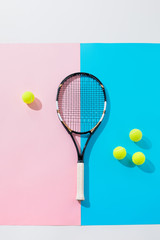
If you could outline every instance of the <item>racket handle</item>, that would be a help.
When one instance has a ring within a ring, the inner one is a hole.
[[[82,162],[78,162],[77,165],[77,192],[76,199],[79,200],[84,200],[84,163]]]

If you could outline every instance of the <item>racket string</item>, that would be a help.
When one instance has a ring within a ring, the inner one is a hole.
[[[87,76],[80,75],[76,75],[65,82],[62,86],[59,93],[58,101],[59,111],[62,118],[65,123],[68,127],[74,131],[79,132],[85,132],[89,131],[94,128],[101,118],[104,108],[104,103],[105,99],[103,90],[99,82]]]

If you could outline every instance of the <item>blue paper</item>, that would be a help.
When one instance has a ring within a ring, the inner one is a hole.
[[[81,44],[81,48],[80,52],[81,58],[81,71],[91,73],[100,79],[104,85],[107,93],[107,110],[105,118],[102,124],[92,137],[85,154],[85,200],[82,204],[81,213],[81,225],[102,225],[133,224],[160,224],[160,138],[160,44]],[[131,155],[138,151],[143,152],[146,156],[146,160],[145,164],[138,167],[131,162]],[[119,161],[113,158],[113,149],[118,146],[122,146],[126,148],[128,155],[124,160]],[[141,129],[144,138],[138,143],[132,142],[129,138],[129,131],[135,128]],[[86,141],[82,137],[82,144]]]

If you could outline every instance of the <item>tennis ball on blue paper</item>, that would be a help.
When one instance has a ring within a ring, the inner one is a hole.
[[[136,165],[142,165],[145,161],[145,155],[141,152],[137,152],[133,154],[132,159],[133,163]]]
[[[125,158],[126,154],[126,149],[120,146],[116,147],[113,151],[113,155],[116,159],[121,160]]]
[[[129,136],[132,141],[137,142],[141,140],[142,138],[142,132],[138,129],[134,129],[130,131]]]
[[[22,97],[23,101],[27,104],[29,104],[33,102],[35,98],[33,93],[28,91],[27,91],[23,93]]]

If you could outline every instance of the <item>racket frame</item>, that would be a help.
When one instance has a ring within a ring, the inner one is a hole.
[[[56,103],[57,113],[60,120],[63,125],[72,139],[76,148],[77,153],[78,157],[78,163],[82,163],[84,162],[83,158],[84,156],[85,150],[91,137],[101,123],[104,117],[106,110],[107,100],[105,90],[103,85],[99,79],[93,75],[85,72],[78,72],[71,74],[66,77],[60,84],[58,88],[56,99]],[[60,90],[64,83],[65,82],[69,79],[78,75],[82,76],[81,75],[89,77],[96,80],[100,85],[102,88],[104,96],[104,108],[102,116],[99,121],[96,125],[95,127],[88,131],[84,132],[79,132],[71,130],[66,124],[61,117],[60,114],[58,106],[58,99]],[[83,148],[83,151],[80,153],[77,145],[72,133],[79,135],[85,135],[89,134],[89,136]]]

